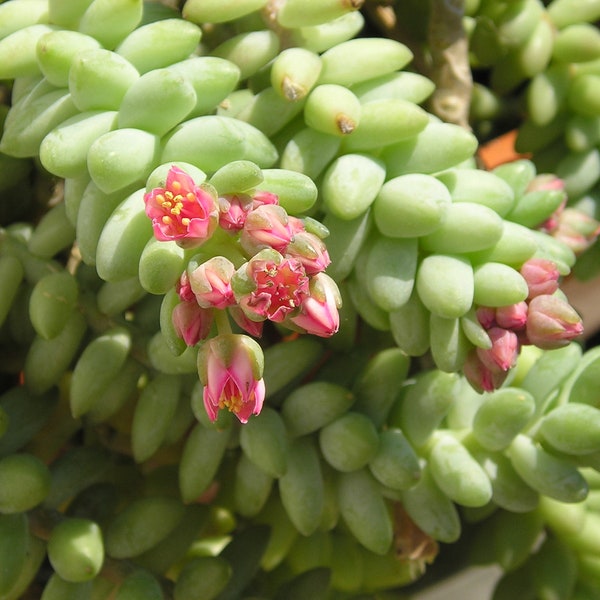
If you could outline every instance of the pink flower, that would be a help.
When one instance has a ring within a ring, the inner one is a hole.
[[[226,334],[209,339],[201,346],[198,356],[198,371],[201,382],[204,386],[203,395],[204,406],[211,421],[216,421],[219,410],[226,409],[234,413],[241,423],[246,423],[251,415],[260,413],[264,402],[265,386],[263,378],[264,360],[262,350],[256,341],[246,335]]]
[[[240,241],[243,248],[250,256],[265,248],[271,248],[283,254],[288,244],[292,241],[294,235],[285,209],[278,205],[264,204],[249,212],[240,236]]]
[[[583,325],[580,315],[573,309],[569,303],[557,296],[549,295],[542,295],[534,297],[529,304],[529,314],[526,329],[528,342],[542,349],[556,349],[564,346],[583,332]]]
[[[178,336],[183,339],[188,346],[192,346],[196,344],[201,340],[205,339],[209,333],[213,322],[213,311],[210,309],[202,308],[194,301],[190,302],[181,302],[174,307],[172,314],[172,322]]]
[[[206,190],[196,185],[194,181],[187,173],[173,165],[168,172],[164,188],[155,188],[144,196],[146,213],[152,222],[155,237],[161,241],[175,240],[187,247],[198,245],[210,238],[216,227],[218,219],[218,210],[215,198]]]
[[[520,346],[518,338],[515,332],[499,327],[493,327],[487,331],[493,346],[489,349],[477,348],[476,352],[482,364],[488,369],[493,372],[497,370],[503,371],[507,371],[515,365],[518,355]]]
[[[525,262],[519,271],[526,281],[529,289],[528,300],[540,295],[545,294],[553,294],[558,288],[558,281],[560,276],[556,264],[550,260],[539,258],[532,258]]]
[[[523,301],[518,303],[506,306],[496,308],[495,313],[496,322],[498,326],[506,329],[517,330],[523,329],[525,327],[527,320],[528,307],[527,302]]]
[[[231,279],[235,271],[233,263],[226,258],[221,256],[216,256],[206,261],[194,268],[194,262],[190,264],[191,269],[188,275],[191,289],[199,306],[206,308],[213,307],[219,309],[223,309],[235,302],[231,285]]]
[[[480,393],[486,392],[490,392],[501,387],[508,375],[508,370],[505,371],[497,368],[489,368],[480,358],[476,350],[475,348],[468,354],[463,367],[463,373],[470,384],[474,389]]]
[[[319,273],[310,280],[310,294],[302,303],[298,314],[290,317],[291,322],[308,333],[323,337],[329,337],[338,331],[340,322],[338,310],[341,306],[341,298],[339,290],[334,280],[324,273]]]
[[[275,250],[263,250],[257,254],[247,263],[240,268],[232,278],[232,284],[237,302],[244,312],[251,320],[260,321],[267,319],[276,322],[282,322],[289,314],[297,312],[298,308],[309,294],[309,279],[301,262],[293,258],[285,258]]]
[[[315,234],[305,231],[301,231],[294,234],[294,238],[287,247],[285,253],[288,256],[293,256],[301,261],[308,275],[312,275],[324,271],[331,262],[326,246],[322,240]]]

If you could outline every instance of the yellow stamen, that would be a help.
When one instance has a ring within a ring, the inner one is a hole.
[[[222,397],[219,401],[219,408],[222,409],[227,408],[230,412],[237,413],[242,409],[243,403],[241,396],[231,396],[233,397],[225,398]]]
[[[183,207],[182,203],[178,201],[174,203],[170,209],[170,212],[175,215],[179,215],[180,214]]]

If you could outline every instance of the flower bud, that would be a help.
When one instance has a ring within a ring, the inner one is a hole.
[[[165,187],[155,188],[144,195],[146,213],[152,222],[155,237],[161,241],[174,240],[186,247],[193,247],[201,244],[211,237],[217,225],[218,219],[218,209],[215,198],[206,188],[196,185],[192,177],[176,166],[171,166],[166,178]]]
[[[308,275],[313,275],[325,270],[331,261],[324,242],[317,236],[307,231],[301,231],[294,234],[293,241],[286,247],[286,255],[294,257],[301,261]]]
[[[542,192],[546,191],[553,192],[562,192],[562,200],[554,211],[545,220],[539,227],[543,232],[550,233],[558,226],[558,220],[564,209],[567,202],[567,196],[565,190],[565,185],[564,181],[553,174],[539,174],[532,179],[527,188],[526,192]]]
[[[231,305],[228,309],[229,314],[237,325],[243,330],[256,338],[260,338],[262,335],[264,321],[256,321],[249,319],[241,308],[237,305]]]
[[[186,302],[190,302],[195,301],[195,296],[191,288],[191,287],[187,271],[184,271],[181,275],[179,280],[176,285],[176,289],[177,293],[182,301]]]
[[[334,280],[324,273],[319,273],[311,278],[308,297],[302,302],[299,314],[289,318],[291,322],[308,333],[322,337],[329,337],[338,331],[340,322],[338,309],[342,307],[341,296],[338,288]]]
[[[279,201],[278,196],[274,193],[262,190],[257,190],[252,197],[253,203],[252,208],[257,208],[262,205],[278,205]]]
[[[198,265],[195,261],[191,261],[188,267],[189,279],[191,289],[199,306],[203,308],[215,308],[222,309],[234,303],[233,292],[231,288],[231,279],[235,271],[233,263],[226,258],[221,256],[216,256]]]
[[[297,217],[292,216],[288,214],[288,222],[293,234],[295,235],[306,230],[306,228],[303,220]]]
[[[548,173],[537,175],[531,180],[526,189],[527,192],[536,191],[543,191],[547,190],[558,191],[565,191],[565,186],[564,181],[555,175]]]
[[[264,204],[249,212],[240,236],[241,245],[248,254],[252,255],[265,248],[271,248],[282,253],[293,238],[293,233],[287,213],[283,208],[277,205]]]
[[[240,231],[244,226],[248,212],[253,208],[253,200],[248,194],[226,194],[218,198],[219,212],[219,226],[224,229],[230,231]]]
[[[195,300],[189,302],[183,301],[175,306],[172,313],[172,319],[173,325],[178,336],[183,339],[188,346],[193,346],[201,340],[206,338],[211,329],[213,318],[213,310],[200,307]]]
[[[508,371],[504,371],[498,368],[491,369],[486,366],[481,359],[475,348],[468,354],[463,366],[463,373],[470,384],[478,393],[490,392],[500,387],[506,379],[508,375]]]
[[[476,315],[479,322],[485,329],[489,329],[496,324],[496,312],[493,307],[479,306],[476,311]]]
[[[558,288],[559,273],[556,264],[550,260],[539,258],[532,258],[525,262],[519,271],[526,281],[529,289],[528,300],[540,295],[545,294],[553,294]]]
[[[516,334],[512,331],[498,327],[493,327],[487,331],[493,346],[489,349],[477,348],[476,351],[481,361],[489,370],[494,371],[499,369],[501,371],[508,371],[511,367],[515,365],[519,350],[519,342]]]
[[[535,297],[530,301],[526,332],[529,343],[543,349],[555,349],[565,346],[584,331],[580,315],[571,307],[569,303],[557,296],[544,294]]]
[[[576,255],[580,254],[593,244],[600,233],[600,222],[583,212],[574,208],[567,208],[558,216],[555,229],[551,233],[552,236],[566,244]]]
[[[203,394],[204,406],[211,421],[215,421],[220,410],[225,408],[234,413],[242,423],[246,423],[252,414],[259,414],[262,408],[265,394],[265,387],[263,379],[264,359],[262,350],[256,341],[246,335],[224,334],[210,339],[201,346],[198,355],[198,373],[204,387]]]
[[[496,308],[495,313],[496,322],[498,326],[507,329],[516,330],[520,330],[525,327],[527,320],[528,307],[527,302],[523,301],[518,303],[506,306]]]

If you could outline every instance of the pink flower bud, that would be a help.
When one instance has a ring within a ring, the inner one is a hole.
[[[495,317],[496,319],[496,312],[494,308],[490,307],[481,306],[477,308],[476,313],[477,319],[484,329],[488,329],[492,327],[496,324]]]
[[[240,328],[254,337],[259,338],[262,336],[264,321],[256,321],[249,319],[241,308],[237,305],[232,305],[227,310],[234,321]]]
[[[219,226],[228,231],[238,231],[242,229],[245,223],[248,212],[253,209],[253,201],[252,197],[246,194],[226,194],[218,198],[219,212]]]
[[[516,330],[520,330],[525,327],[527,320],[528,307],[527,302],[523,301],[518,303],[511,305],[496,308],[495,312],[496,320],[498,326],[507,329]]]
[[[545,294],[553,294],[558,288],[558,281],[560,276],[556,264],[550,260],[539,258],[532,258],[525,262],[519,271],[526,281],[529,289],[528,300],[540,295]]]
[[[498,327],[493,327],[487,331],[493,346],[489,349],[477,348],[476,351],[478,356],[481,361],[489,370],[493,372],[498,370],[503,371],[507,371],[515,365],[518,356],[520,345],[516,334],[512,331]]]
[[[191,288],[191,287],[187,271],[184,271],[180,277],[180,279],[177,283],[176,290],[181,300],[185,302],[190,302],[195,301],[195,296]]]
[[[288,221],[294,236],[298,233],[306,231],[304,223],[302,219],[289,215],[288,216]]]
[[[188,275],[191,289],[193,292],[198,303],[201,307],[208,308],[212,307],[222,309],[227,307],[235,302],[231,285],[231,279],[235,271],[233,263],[226,258],[221,256],[216,256],[206,261],[195,268]]]
[[[600,232],[600,222],[587,214],[574,208],[566,208],[558,218],[556,226],[551,235],[564,243],[577,255],[581,254],[595,242]]]
[[[536,191],[552,190],[553,191],[565,191],[565,182],[554,174],[544,173],[535,176],[527,187],[527,192]]]
[[[204,386],[203,395],[204,406],[211,421],[216,421],[219,410],[226,409],[235,414],[241,423],[246,423],[251,415],[260,413],[264,402],[265,388],[263,377],[264,361],[262,350],[256,341],[246,335],[224,334],[210,339],[201,346],[198,355],[198,371],[201,382]]]
[[[173,325],[178,336],[183,339],[188,346],[192,346],[196,344],[201,340],[205,339],[209,333],[213,322],[213,312],[211,309],[201,308],[194,299],[192,302],[181,302],[174,307],[172,314],[172,319]]]
[[[260,190],[255,192],[252,198],[253,203],[252,208],[256,208],[262,205],[275,205],[279,204],[278,196],[276,194],[266,191]]]
[[[580,315],[572,308],[570,304],[558,296],[546,295],[542,295],[534,297],[529,304],[529,312],[526,329],[528,342],[542,349],[556,349],[564,346],[583,332],[583,325]]]
[[[481,393],[486,392],[490,392],[501,387],[508,375],[508,371],[504,371],[499,369],[491,369],[486,366],[480,358],[476,350],[474,348],[467,356],[463,366],[463,373],[470,384],[477,392]]]
[[[240,241],[243,248],[249,255],[255,254],[262,249],[271,248],[279,252],[283,253],[288,244],[292,241],[294,235],[290,225],[287,213],[281,206],[264,204],[249,212],[240,236]]]
[[[566,205],[567,201],[567,195],[565,191],[565,186],[564,181],[553,174],[539,174],[531,181],[527,188],[527,192],[547,191],[554,192],[561,192],[559,199],[559,203],[557,207],[550,216],[545,219],[537,228],[549,234],[557,227],[558,220]]]
[[[161,241],[175,240],[184,247],[193,247],[201,244],[211,237],[217,225],[218,219],[218,210],[215,198],[206,190],[196,185],[194,181],[187,173],[173,165],[168,172],[164,188],[156,188],[144,195],[145,209],[147,215],[151,219],[155,237]]]
[[[325,270],[331,262],[326,246],[322,240],[314,234],[305,231],[301,231],[294,234],[293,241],[286,247],[286,255],[294,257],[301,261],[308,275],[313,275]]]
[[[289,315],[296,312],[309,293],[309,279],[301,262],[294,258],[285,258],[280,254],[272,250],[263,250],[257,254],[237,271],[232,280],[232,284],[236,300],[248,318],[257,321],[268,319],[275,322],[281,322]]]
[[[338,288],[334,280],[324,273],[319,273],[310,280],[310,295],[302,303],[298,314],[290,317],[291,322],[308,333],[322,337],[330,337],[338,331],[340,322],[338,310],[341,306],[341,296]]]

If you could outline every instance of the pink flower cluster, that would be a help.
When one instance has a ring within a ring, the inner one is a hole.
[[[510,370],[515,364],[522,345],[532,345],[548,350],[563,347],[582,333],[583,327],[581,318],[565,299],[556,293],[558,289],[559,273],[554,262],[549,260],[534,258],[525,262],[520,271],[528,285],[529,294],[526,300],[513,305],[494,308],[490,307],[478,307],[476,316],[483,328],[487,331],[491,344],[489,348],[475,348],[468,355],[463,368],[464,374],[473,387],[480,392],[494,390],[501,386],[506,379]]]
[[[176,332],[190,346],[205,340],[207,350],[201,354],[208,363],[200,368],[205,403],[210,420],[216,419],[218,408],[227,408],[245,423],[250,414],[258,414],[264,398],[264,385],[255,368],[250,368],[249,362],[256,361],[261,347],[247,344],[248,336],[227,337],[227,352],[223,351],[224,332],[208,340],[214,323],[223,310],[244,332],[260,338],[265,320],[281,324],[295,331],[326,337],[333,335],[339,328],[340,295],[336,284],[324,271],[331,261],[321,236],[308,229],[303,220],[288,215],[275,194],[263,191],[252,193],[219,195],[209,186],[198,186],[189,175],[175,166],[171,166],[163,188],[156,188],[145,195],[146,214],[151,218],[157,240],[174,240],[187,249],[203,245],[210,250],[191,259],[176,287],[181,301],[173,310],[172,319]],[[210,241],[219,230],[222,234],[213,254]]]

